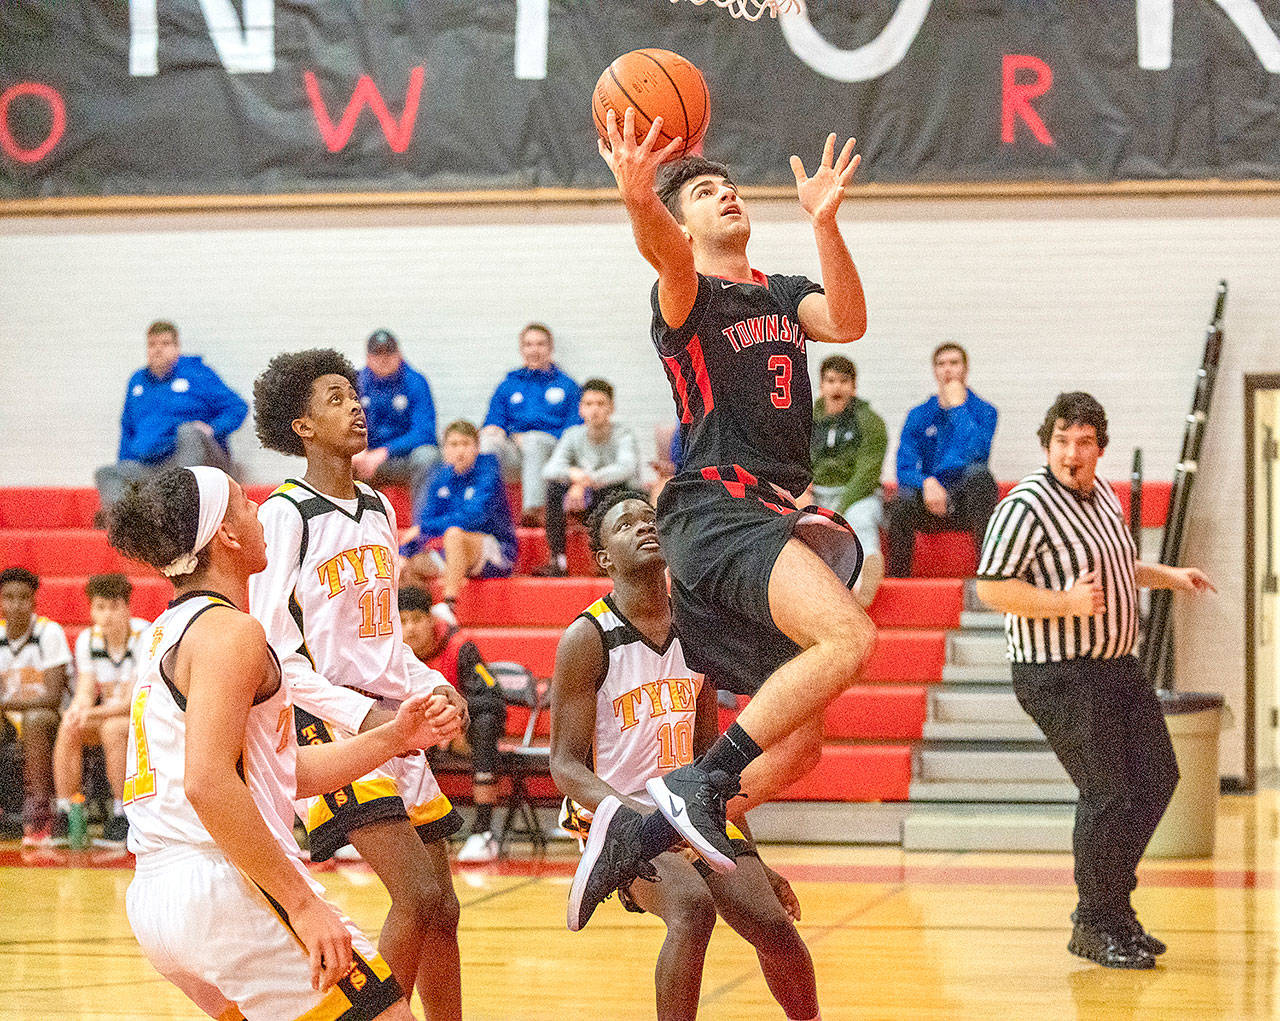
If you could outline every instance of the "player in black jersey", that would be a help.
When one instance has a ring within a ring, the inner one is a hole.
[[[610,112],[601,154],[614,172],[641,253],[659,272],[653,295],[653,340],[666,369],[681,422],[684,470],[667,484],[658,502],[659,530],[670,567],[675,619],[693,668],[753,700],[705,756],[646,785],[671,826],[648,816],[639,849],[648,858],[680,835],[720,872],[734,869],[733,849],[725,837],[725,802],[742,791],[746,800],[734,804],[734,817],[782,790],[817,764],[825,707],[853,684],[875,638],[871,622],[850,591],[861,564],[861,551],[850,527],[835,514],[795,502],[810,482],[811,397],[806,348],[809,340],[847,344],[866,332],[865,300],[857,271],[837,224],[837,211],[858,164],[853,138],[836,155],[834,133],[827,138],[820,166],[810,178],[798,156],[790,157],[800,203],[812,223],[824,285],[799,277],[764,275],[751,266],[746,250],[751,230],[746,208],[726,168],[696,156],[674,162],[655,191],[658,166],[679,144],[655,150],[660,122],[636,142],[633,110],[626,111],[621,131]]]

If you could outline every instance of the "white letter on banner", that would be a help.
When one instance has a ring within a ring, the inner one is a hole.
[[[872,41],[854,50],[842,50],[827,42],[813,27],[806,12],[791,11],[779,15],[778,21],[787,44],[796,56],[824,77],[843,82],[865,81],[878,77],[894,67],[901,61],[912,44],[930,8],[932,0],[902,0],[883,31]]]
[[[542,80],[546,78],[548,37],[549,33],[548,0],[516,0],[515,52],[515,77],[519,80]]]
[[[1138,43],[1138,60],[1140,68],[1150,70],[1167,70],[1171,65],[1173,13],[1173,0],[1137,0],[1136,10]],[[1269,73],[1280,73],[1280,40],[1265,19],[1254,0],[1214,0],[1239,30]]]
[[[228,73],[269,73],[275,70],[274,37],[274,0],[244,0],[245,21],[243,27],[230,0],[198,0],[220,62]],[[157,10],[158,0],[130,0],[130,75],[135,76],[155,76],[158,71],[159,31]]]

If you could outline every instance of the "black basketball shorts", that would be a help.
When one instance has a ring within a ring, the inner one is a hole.
[[[683,473],[665,485],[657,504],[659,537],[671,572],[674,620],[689,666],[709,676],[717,686],[738,694],[753,695],[777,668],[798,654],[801,648],[776,627],[769,608],[768,582],[778,556],[789,538],[797,537],[817,553],[847,587],[852,587],[862,567],[862,549],[850,526],[839,515],[818,507],[800,508],[790,494],[733,464]]]

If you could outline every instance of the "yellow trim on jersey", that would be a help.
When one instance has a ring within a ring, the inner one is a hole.
[[[294,483],[286,481],[280,484],[270,495],[284,494],[301,487]]]
[[[394,779],[390,777],[360,778],[351,784],[357,804],[363,804],[385,797],[398,797],[399,793]],[[309,808],[306,829],[310,832],[332,819],[333,814],[323,797],[313,799]]]
[[[229,1004],[227,1008],[218,1016],[217,1021],[246,1021],[242,1012],[233,1004]]]
[[[336,1021],[347,1016],[347,1012],[360,1006],[349,998],[339,985],[334,984],[318,1005],[297,1017],[294,1021]],[[379,954],[367,959],[353,949],[353,968],[347,977],[354,984],[358,975],[361,980],[365,978],[360,973],[355,962],[363,961],[380,982],[385,982],[392,973]],[[362,986],[357,988],[358,993],[364,986]]]
[[[612,612],[603,597],[591,605],[583,612],[597,618],[603,614]]]
[[[446,816],[452,809],[451,803],[446,795],[440,793],[429,801],[412,807],[407,807],[407,814],[412,825],[416,827],[434,822]]]
[[[744,835],[739,828],[731,822],[726,821],[726,835],[731,839],[742,840],[746,839]]]

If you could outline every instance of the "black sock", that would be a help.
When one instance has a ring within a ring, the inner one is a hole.
[[[493,806],[491,804],[477,803],[475,807],[476,811],[473,832],[489,832],[491,828],[491,823]]]
[[[675,846],[682,838],[666,819],[660,811],[655,811],[644,818],[639,833],[639,848],[642,855],[647,861]]]
[[[734,777],[739,777],[745,768],[762,753],[762,749],[735,721],[715,742],[697,765],[705,772],[722,771]]]

